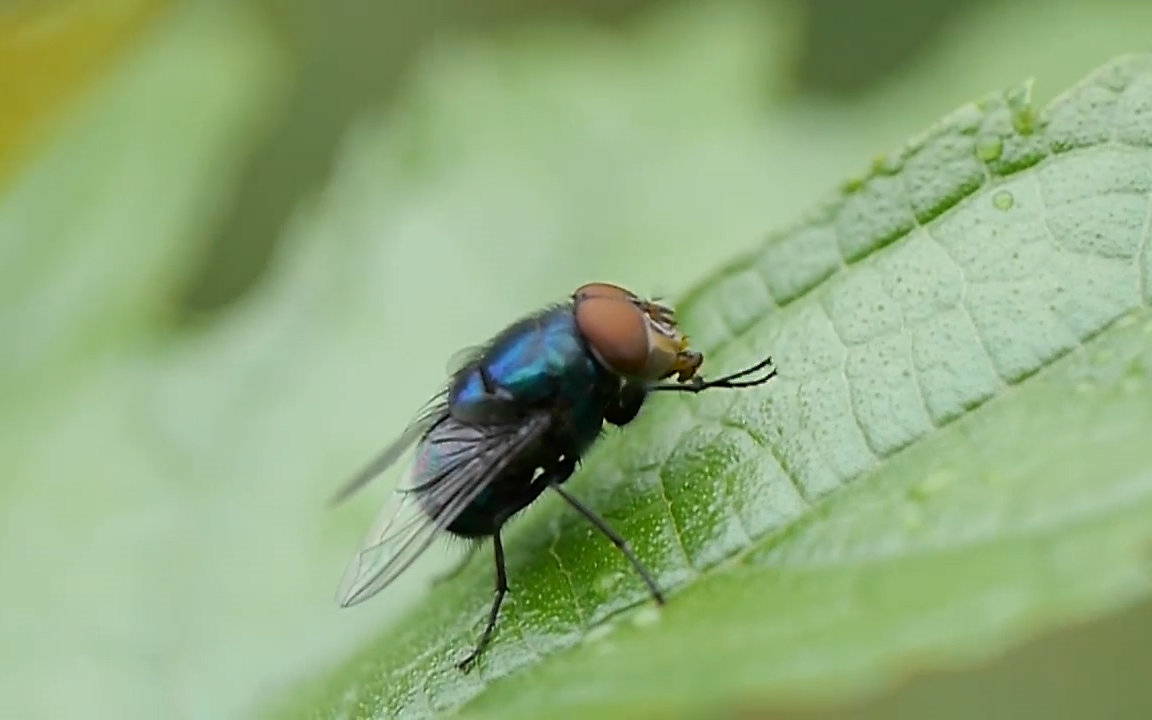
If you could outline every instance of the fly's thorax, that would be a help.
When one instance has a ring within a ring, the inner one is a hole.
[[[604,394],[604,387],[612,384],[613,378],[607,377],[596,360],[589,354],[570,307],[565,305],[546,309],[525,318],[506,328],[454,375],[449,388],[448,398],[450,410],[454,416],[476,422],[504,422],[530,410],[572,407]]]
[[[682,383],[694,376],[703,361],[703,355],[690,349],[688,339],[680,330],[673,310],[661,304],[643,299],[626,289],[606,283],[590,283],[579,288],[573,295],[573,312],[577,327],[599,363],[621,377],[643,381],[657,381],[676,374]]]

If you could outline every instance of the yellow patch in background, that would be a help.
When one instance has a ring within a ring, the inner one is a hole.
[[[168,0],[51,0],[16,3],[0,10],[0,189],[7,185],[12,175],[33,156],[36,147],[48,137],[52,119],[76,97],[85,91],[125,51],[131,48],[158,11],[170,5]]]

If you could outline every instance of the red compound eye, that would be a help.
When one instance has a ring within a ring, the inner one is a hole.
[[[634,294],[617,286],[604,283],[591,283],[581,287],[574,293],[576,322],[578,328],[599,360],[609,369],[618,374],[628,376],[642,376],[648,364],[650,347],[648,321]]]

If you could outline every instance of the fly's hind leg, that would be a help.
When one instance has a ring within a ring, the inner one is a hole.
[[[436,587],[451,580],[460,574],[469,564],[483,542],[479,540],[472,540],[468,542],[468,547],[464,556],[453,565],[446,570],[434,576],[431,581],[432,587]]]
[[[461,661],[456,665],[460,670],[467,672],[479,656],[483,653],[491,638],[503,599],[508,590],[508,585],[502,544],[499,527],[492,537],[494,551],[495,571],[495,592],[486,625],[474,649]]]

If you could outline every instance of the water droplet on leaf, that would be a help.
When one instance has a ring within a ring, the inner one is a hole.
[[[1030,80],[1013,90],[1006,93],[1006,99],[1014,129],[1021,135],[1030,135],[1034,131],[1036,115],[1031,100],[1034,81]]]
[[[981,161],[987,163],[996,161],[1001,157],[1003,149],[1003,142],[999,137],[992,135],[982,135],[977,137],[976,142],[976,152]]]
[[[1010,209],[1014,206],[1014,197],[1011,192],[1003,190],[994,193],[992,200],[994,206],[998,209],[1006,211]]]

